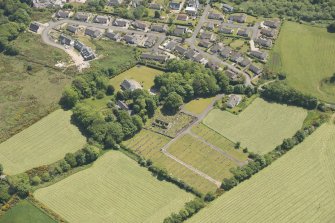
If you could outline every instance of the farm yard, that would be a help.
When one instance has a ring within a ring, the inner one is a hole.
[[[139,167],[137,163],[122,153],[116,151],[112,151],[105,154],[96,161],[91,168],[85,170],[77,173],[51,186],[37,190],[34,195],[38,200],[49,207],[68,221],[74,223],[78,222],[82,223],[89,222],[160,222],[171,213],[178,211],[183,207],[184,203],[190,201],[194,196],[181,190],[176,186],[170,183],[164,181],[160,181],[153,177],[147,169]]]
[[[54,220],[46,214],[41,210],[33,205],[33,204],[26,200],[22,200],[12,208],[3,215],[0,219],[0,223],[21,223],[25,222],[30,223],[56,223],[56,221]]]
[[[74,152],[80,149],[85,145],[86,141],[85,137],[81,135],[80,131],[70,122],[72,112],[70,111],[56,110],[56,111],[4,142],[0,144],[0,163],[2,163],[4,167],[4,172],[11,175],[20,173],[35,167],[52,163],[63,158],[66,153],[70,152]]]
[[[294,148],[282,157],[256,175],[224,194],[189,220],[188,222],[196,223],[217,222],[256,222],[307,222],[332,222],[335,217],[334,213],[335,201],[335,168],[334,164],[335,156],[335,126],[332,124],[324,124],[310,136],[301,144]]]
[[[214,191],[217,189],[214,184],[199,176],[194,173],[193,172],[177,162],[164,155],[160,150],[165,144],[169,142],[169,138],[154,132],[144,129],[138,134],[133,138],[126,141],[123,144],[138,154],[146,158],[147,159],[151,159],[155,165],[165,169],[173,176],[182,180],[188,184],[195,188],[199,191],[203,193],[207,193],[209,191]]]
[[[335,70],[335,64],[333,60],[333,56],[335,53],[335,44],[333,34],[327,32],[325,28],[321,28],[290,22],[285,22],[282,27],[281,32],[273,51],[269,66],[270,70],[277,72],[283,72],[287,74],[287,80],[288,84],[302,92],[313,95],[327,102],[335,102],[335,85],[325,84],[323,80],[332,76]]]
[[[291,137],[301,128],[307,115],[307,111],[297,107],[282,105],[274,103],[269,103],[259,98],[257,98],[242,112],[238,115],[235,115],[229,112],[216,109],[212,110],[203,121],[205,125],[221,134],[228,139],[235,143],[240,141],[242,148],[247,147],[250,151],[263,154],[272,150],[278,145],[281,144],[283,139]]]
[[[154,77],[164,72],[162,72],[162,71],[148,67],[144,66],[136,66],[118,75],[110,80],[110,84],[114,86],[116,90],[120,90],[120,84],[126,79],[133,79],[135,80],[142,85],[144,89],[149,90],[154,84]]]

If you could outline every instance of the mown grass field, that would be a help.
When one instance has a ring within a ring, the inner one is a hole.
[[[202,123],[200,123],[192,128],[192,132],[204,139],[206,141],[215,146],[219,148],[223,151],[227,153],[238,161],[243,162],[247,161],[248,157],[248,155],[247,154],[242,152],[242,149],[235,149],[235,143],[227,139],[220,134],[211,129]]]
[[[19,51],[20,54],[16,56],[6,56],[0,53],[0,143],[30,125],[57,108],[59,99],[63,91],[64,87],[70,83],[75,73],[72,68],[64,69],[55,68],[55,64],[59,61],[70,63],[70,60],[66,53],[59,49],[54,48],[44,44],[38,35],[27,32],[21,34],[17,39],[11,42]],[[30,65],[31,70],[27,69]]]
[[[105,154],[96,161],[91,168],[81,171],[49,187],[37,190],[34,194],[36,198],[57,213],[70,222],[74,223],[109,222],[162,222],[164,218],[168,216],[173,212],[179,211],[183,207],[184,203],[193,199],[193,195],[185,192],[174,185],[164,181],[160,181],[153,177],[149,171],[145,168],[140,167],[136,162],[120,152],[113,151]]]
[[[124,144],[138,154],[144,157],[153,161],[154,165],[164,168],[173,176],[182,180],[188,184],[195,188],[200,192],[205,193],[216,190],[216,186],[212,183],[194,173],[193,172],[177,162],[164,155],[160,150],[165,144],[169,142],[170,138],[164,136],[154,132],[147,130],[142,130],[141,132],[131,139],[124,142]]]
[[[180,138],[175,142],[168,148],[169,153],[170,153],[179,159],[212,177],[213,178],[221,182],[224,178],[230,178],[232,175],[229,170],[233,167],[237,166],[235,162],[231,160],[212,148],[204,142],[192,136],[193,135],[186,134]]]
[[[211,103],[214,98],[215,97],[210,97],[212,98],[201,98],[193,100],[189,102],[184,105],[183,110],[185,110],[192,113],[196,115],[201,114]]]
[[[297,107],[282,105],[274,103],[269,103],[259,98],[251,103],[245,110],[238,115],[235,115],[229,112],[216,109],[212,110],[203,121],[204,124],[221,134],[233,142],[240,142],[243,148],[247,147],[251,151],[263,154],[272,150],[278,145],[281,144],[283,139],[291,137],[302,127],[303,122],[307,115],[307,111]]]
[[[144,89],[149,90],[154,84],[154,80],[155,76],[156,76],[163,73],[162,71],[148,67],[144,66],[136,66],[118,75],[110,80],[110,84],[114,86],[116,90],[120,90],[120,84],[126,79],[131,79],[135,80],[142,85]]]
[[[2,216],[0,218],[0,223],[56,223],[56,221],[54,220],[45,213],[26,200],[22,200]]]
[[[69,152],[74,152],[83,147],[86,141],[85,137],[81,135],[80,130],[70,123],[71,115],[71,111],[57,110],[28,128],[17,134],[6,141],[0,144],[0,163],[2,163],[4,167],[4,172],[11,175],[20,173],[35,167],[52,163],[64,157],[65,154]]]
[[[269,64],[270,69],[276,72],[285,72],[287,75],[287,80],[288,84],[302,92],[313,95],[328,102],[335,102],[335,85],[322,85],[321,83],[323,79],[331,77],[335,70],[335,64],[333,59],[335,54],[335,35],[327,32],[325,28],[321,28],[290,22],[285,22],[282,27],[280,35],[273,50],[272,57]]]
[[[302,222],[306,223],[319,222],[333,222],[335,218],[335,139],[335,126],[331,124],[325,124],[309,137],[301,144],[294,148],[278,160],[260,172],[223,195],[201,211],[188,221],[193,223],[236,222],[248,222],[252,223],[263,222],[281,223],[286,222],[298,223]]]

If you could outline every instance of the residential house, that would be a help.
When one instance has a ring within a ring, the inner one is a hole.
[[[58,10],[57,14],[56,12],[56,17],[59,18],[64,18],[62,19],[69,18],[73,13],[70,11]]]
[[[108,6],[120,6],[123,2],[123,0],[111,0],[108,2]]]
[[[187,32],[188,28],[183,26],[180,26],[178,25],[173,32],[173,34],[177,36],[181,36],[185,34]]]
[[[33,32],[38,33],[38,32],[40,29],[40,24],[36,22],[32,22],[29,27],[29,30]]]
[[[114,26],[121,27],[125,27],[127,28],[129,26],[130,22],[131,21],[119,18],[116,18],[113,22],[112,26],[113,25]]]
[[[152,31],[164,33],[167,31],[167,25],[152,24],[151,28],[151,32]]]
[[[88,22],[89,18],[90,18],[89,14],[82,12],[77,12],[74,18],[76,20],[84,22]]]
[[[223,48],[220,52],[220,56],[224,58],[225,59],[229,58],[230,55],[232,51],[233,50],[229,47],[227,46]]]
[[[133,91],[137,89],[142,89],[142,86],[136,81],[131,79],[128,79],[124,80],[121,84],[121,86],[120,84],[122,90],[128,90]]]
[[[194,7],[191,7],[187,6],[185,10],[186,13],[191,16],[196,16],[198,12],[198,9]]]
[[[98,15],[94,18],[93,22],[101,24],[108,24],[109,22],[109,18],[108,16],[104,16]]]
[[[223,49],[223,44],[221,43],[217,43],[213,45],[210,50],[212,53],[218,53],[222,51]]]
[[[80,52],[85,61],[94,59],[95,57],[95,55],[93,51],[90,47],[86,47],[86,45]]]
[[[119,109],[123,110],[128,111],[130,110],[128,105],[123,101],[119,100],[118,99],[116,105]]]
[[[205,48],[209,48],[211,44],[209,41],[205,40],[201,40],[198,45]]]
[[[238,52],[239,51],[235,51],[231,53],[230,61],[237,63],[241,62],[242,60],[243,62],[244,57],[243,59],[242,53]]]
[[[227,104],[227,107],[232,108],[233,108],[239,104],[242,100],[242,96],[233,94],[231,95],[230,95],[228,100],[226,104]]]
[[[203,55],[201,55],[200,53],[195,56],[193,58],[194,61],[202,64],[205,65],[208,63],[208,60],[203,57]]]
[[[177,42],[176,42],[172,40],[173,41],[170,41],[166,44],[165,49],[169,51],[173,51],[175,48],[177,44]]]
[[[219,70],[220,69],[220,65],[217,63],[213,61],[208,61],[208,63],[206,65],[207,67],[212,69],[213,70]]]
[[[80,52],[85,46],[84,44],[77,40],[75,40],[74,43],[74,48]]]
[[[224,18],[224,16],[223,15],[218,13],[210,12],[208,16],[208,19],[219,20],[223,20]]]
[[[230,21],[239,22],[237,23],[242,23],[246,22],[247,18],[248,17],[244,14],[239,14],[237,15],[231,15],[229,18]]]
[[[196,51],[192,49],[188,49],[184,54],[184,56],[188,59],[193,59],[193,57],[195,57],[198,53]]]
[[[212,33],[203,32],[202,34],[201,32],[200,39],[201,39],[205,40],[214,41],[216,40],[216,36]]]
[[[138,41],[135,35],[132,35],[128,34],[124,36],[123,35],[123,39],[126,43],[131,44],[137,44],[138,42]]]
[[[243,60],[238,63],[240,66],[245,67],[251,64],[251,60],[247,58],[243,58]]]
[[[237,35],[245,37],[249,37],[249,30],[245,29],[239,29],[237,33]]]
[[[114,33],[113,30],[109,29],[108,29],[106,33],[106,36],[111,39],[118,42],[118,40],[119,42],[122,38],[120,33]]]
[[[234,30],[234,29],[223,27],[225,26],[221,26],[220,25],[219,32],[230,35],[233,34]]]
[[[136,22],[132,22],[134,23],[132,24],[134,28],[142,30],[146,30],[147,28],[147,24],[138,20],[134,21]]]
[[[222,6],[225,12],[226,12],[230,13],[234,11],[234,7],[231,6],[227,4],[223,4]]]
[[[146,40],[144,44],[144,47],[149,48],[153,47],[156,42],[156,37],[154,36],[149,36]]]
[[[254,50],[250,52],[250,55],[255,57],[261,60],[266,60],[266,59],[268,55],[268,54],[267,52],[257,51]]]
[[[69,37],[68,37],[63,34],[62,33],[59,37],[59,40],[60,44],[65,45],[72,46],[74,45],[74,41]]]
[[[206,28],[209,30],[213,31],[215,27],[214,23],[210,22],[208,24],[207,22]]]
[[[187,21],[189,19],[188,15],[184,14],[179,14],[176,19],[180,21]]]
[[[146,60],[152,60],[163,63],[164,62],[168,59],[168,56],[166,55],[156,55],[147,53],[143,53],[141,56],[141,59]]]
[[[74,34],[78,34],[77,33],[79,30],[79,26],[78,25],[70,24],[67,26],[67,31],[68,31]]]
[[[263,69],[259,68],[256,66],[252,64],[249,66],[249,70],[251,71],[256,75],[257,75],[261,74],[262,70]]]
[[[156,3],[150,3],[149,6],[150,9],[159,10],[161,10],[163,8],[160,4]]]
[[[261,34],[267,37],[268,37],[272,38],[276,36],[276,32],[277,33],[275,29],[262,29],[261,32]]]
[[[181,55],[184,55],[186,52],[188,50],[179,45],[176,45],[174,50]]]
[[[280,26],[280,22],[279,21],[275,21],[265,20],[263,24],[268,27],[276,29]]]
[[[179,10],[177,11],[181,10],[182,5],[181,4],[180,2],[170,2],[169,5],[170,9],[175,10]]]
[[[187,5],[188,7],[192,7],[196,9],[199,9],[200,5],[199,0],[188,0]]]
[[[95,28],[91,27],[87,27],[85,30],[85,35],[87,35],[93,38],[98,38],[102,36],[102,32],[99,30]]]
[[[237,81],[239,78],[238,74],[235,72],[229,69],[227,70],[225,71],[227,72],[225,72],[229,79],[233,81]]]
[[[272,47],[272,43],[273,44],[271,39],[257,38],[259,39],[255,39],[257,40],[254,42],[261,46],[268,48]]]

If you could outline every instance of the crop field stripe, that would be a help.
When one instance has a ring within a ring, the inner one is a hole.
[[[280,222],[291,222],[295,223],[304,222],[331,222],[335,217],[335,170],[334,166],[335,154],[335,126],[331,124],[325,124],[310,136],[301,144],[297,146],[271,165],[254,176],[223,195],[193,217],[187,222],[199,222],[203,223],[210,222],[271,222],[275,223]]]

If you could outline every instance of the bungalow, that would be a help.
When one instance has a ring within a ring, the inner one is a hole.
[[[208,33],[204,32],[200,35],[200,39],[204,39],[202,40],[206,39],[204,40],[215,41],[216,40],[216,36],[212,33]]]
[[[198,53],[194,50],[192,49],[188,49],[184,54],[184,55],[187,59],[191,59],[195,57]]]
[[[203,55],[201,55],[200,53],[198,54],[194,57],[193,58],[194,61],[202,64],[205,65],[208,63],[208,60],[203,57]]]
[[[111,39],[118,42],[118,41],[122,40],[120,39],[122,38],[120,33],[114,33],[113,30],[109,29],[108,29],[106,33],[106,36]]]
[[[205,48],[209,48],[211,44],[209,41],[205,40],[201,40],[198,45]]]
[[[279,21],[273,21],[267,20],[266,22],[265,20],[263,24],[268,27],[276,29],[279,27],[280,23]]]
[[[212,69],[213,70],[219,70],[220,69],[220,65],[217,63],[213,61],[208,61],[208,63],[206,65],[207,67]]]
[[[227,4],[223,4],[222,6],[225,12],[233,12],[234,11],[234,7],[231,6]]]
[[[142,30],[146,30],[147,26],[147,24],[138,20],[134,21],[136,22],[132,22],[134,23],[132,24],[134,28]]]
[[[122,90],[128,90],[133,91],[137,89],[142,89],[142,86],[136,81],[131,79],[128,79],[124,80],[121,84],[121,86],[120,84]]]
[[[93,22],[103,24],[108,24],[109,22],[109,18],[108,16],[104,16],[98,15],[94,18]]]
[[[210,22],[206,25],[206,27],[207,29],[213,31],[215,27],[214,23]]]
[[[152,24],[151,28],[151,32],[152,31],[164,33],[167,31],[167,25]]]
[[[74,19],[79,21],[86,22],[88,21],[90,17],[89,14],[83,12],[79,12],[75,15]]]
[[[186,33],[188,29],[187,27],[181,26],[177,26],[173,32],[174,35],[179,36],[180,36]]]
[[[235,51],[231,53],[230,61],[237,63],[241,62],[244,58],[242,57],[242,53],[238,52],[239,51]]]
[[[40,24],[36,22],[32,22],[29,27],[29,30],[33,32],[38,33],[38,32],[40,29]]]
[[[221,26],[219,29],[219,32],[226,34],[230,34],[229,35],[233,34],[234,30],[234,29],[223,27],[225,26]]]
[[[74,48],[80,52],[85,46],[84,44],[77,40],[75,40],[74,43]]]
[[[120,6],[123,2],[123,0],[111,0],[108,2],[108,6]]]
[[[154,36],[149,36],[146,40],[144,44],[144,47],[149,48],[153,47],[156,42],[156,37]]]
[[[231,94],[233,95],[230,95],[228,100],[227,103],[227,107],[232,108],[233,108],[239,104],[242,100],[242,97],[239,95]]]
[[[123,35],[123,39],[126,43],[131,44],[137,44],[138,40],[137,40],[136,36],[128,34],[124,36]]]
[[[174,2],[170,2],[169,5],[170,9],[175,10],[181,10],[181,5],[182,7],[181,3]]]
[[[102,32],[99,30],[92,27],[87,27],[85,30],[85,35],[87,35],[93,38],[98,38],[102,36]]]
[[[257,51],[254,50],[250,52],[250,55],[255,57],[261,60],[266,60],[267,56],[268,56],[267,52]]]
[[[192,16],[196,16],[198,12],[198,9],[194,7],[188,7],[190,6],[186,7],[185,11],[188,15]]]
[[[237,35],[245,37],[249,37],[249,30],[245,29],[239,29],[237,33]]]
[[[175,48],[177,44],[178,43],[174,41],[170,41],[166,44],[165,49],[169,51],[173,51]]]
[[[141,55],[141,59],[146,60],[152,60],[157,61],[162,63],[166,61],[168,58],[168,56],[166,55],[157,55],[145,53],[144,53]]]
[[[62,34],[59,36],[59,40],[60,44],[65,45],[72,46],[74,45],[74,41],[69,37],[66,36]]]
[[[272,47],[272,41],[271,39],[257,38],[259,39],[255,39],[257,40],[255,41],[258,45],[269,48]]]
[[[60,10],[56,13],[56,17],[59,18],[65,18],[63,19],[68,18],[73,14],[71,11],[66,11]]]
[[[261,32],[261,34],[267,37],[271,37],[269,38],[275,37],[277,32],[276,31],[275,29],[262,29]]]
[[[74,34],[78,34],[77,33],[79,29],[79,26],[78,25],[70,24],[67,26],[67,31],[68,31]]]
[[[245,58],[237,64],[241,65],[239,66],[245,67],[251,64],[251,60],[247,58]]]
[[[150,3],[149,6],[150,9],[159,10],[161,10],[163,8],[160,4],[156,3]]]
[[[181,55],[184,55],[186,52],[188,50],[179,45],[178,45],[176,46],[175,47],[175,51]]]
[[[128,27],[130,23],[130,21],[128,20],[123,19],[119,18],[116,18],[113,22],[112,26],[113,24],[113,26],[124,27]]]
[[[188,15],[184,14],[179,14],[176,19],[182,21],[187,21],[189,19]]]
[[[214,44],[210,50],[212,53],[217,53],[223,50],[223,44],[221,43],[216,43],[215,46]]]
[[[255,75],[259,75],[262,71],[262,69],[255,66],[256,65],[251,64],[249,67],[249,70],[253,72]]]
[[[233,50],[229,47],[227,46],[223,48],[220,52],[220,56],[224,58],[225,59],[229,58],[230,55],[232,51]]]
[[[237,23],[242,23],[246,22],[247,16],[244,14],[241,14],[237,15],[231,15],[229,18],[230,21],[239,22]]]
[[[92,49],[88,47],[84,46],[82,50],[80,52],[85,61],[94,59],[95,57],[95,55]]]
[[[210,12],[208,16],[208,19],[221,20],[225,19],[224,18],[224,16],[222,14]]]
[[[226,70],[226,72],[225,72],[229,79],[233,81],[237,81],[239,78],[238,74],[235,72],[231,70]]]

